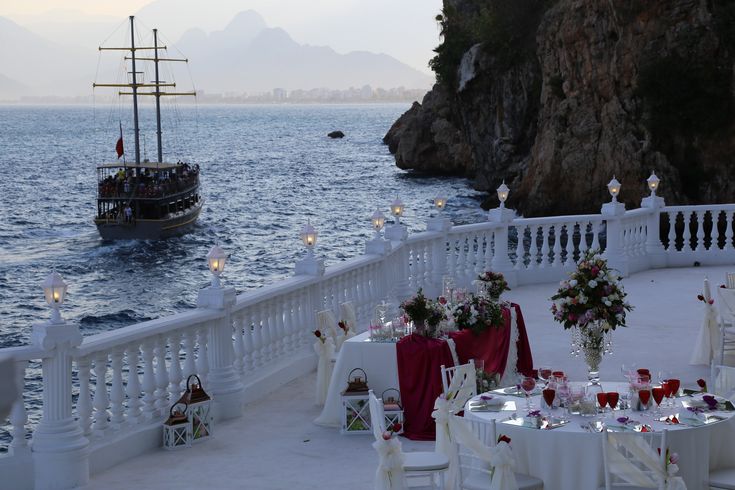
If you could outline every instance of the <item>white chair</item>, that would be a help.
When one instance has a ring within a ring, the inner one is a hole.
[[[718,294],[720,306],[719,309],[719,319],[720,337],[718,346],[720,350],[718,364],[725,365],[726,356],[730,353],[735,352],[735,289],[723,288],[718,288]]]
[[[458,396],[463,399],[457,401],[461,406],[470,398],[477,395],[476,378],[476,373],[473,359],[466,364],[447,368],[441,364],[441,376],[443,389],[444,398],[456,400]],[[460,378],[459,384],[454,380],[455,376]],[[452,393],[450,393],[450,387],[452,387]]]
[[[357,317],[355,308],[353,302],[345,302],[340,304],[340,315],[342,320],[346,321],[349,328],[353,333],[357,333],[358,329]]]
[[[673,468],[670,464],[668,475],[666,462],[667,452],[667,430],[663,429],[660,434],[656,433],[641,434],[637,433],[619,433],[611,434],[604,430],[601,435],[604,469],[605,486],[600,490],[639,490],[652,488],[662,490],[687,490],[682,478],[674,475],[679,468]],[[656,452],[659,447],[661,452]]]
[[[718,365],[713,363],[711,367],[711,386],[710,388],[714,394],[716,394],[731,400],[735,400],[735,367],[722,365]]]
[[[714,489],[735,490],[735,468],[726,468],[724,469],[714,470],[710,472],[707,484],[709,489]]]
[[[726,284],[727,288],[731,289],[735,289],[735,273],[727,273],[726,276]]]
[[[339,351],[340,345],[338,341],[338,323],[332,310],[323,310],[318,312],[317,313],[317,327],[323,335],[325,335],[332,339],[335,347],[335,355],[332,361],[336,360],[336,352]]]
[[[459,467],[459,489],[464,490],[484,490],[489,488],[493,477],[494,469],[487,461],[478,454],[477,447],[469,444],[460,435],[458,443]],[[490,448],[495,448],[497,444],[496,422],[494,418],[489,421],[471,419],[473,420],[454,418],[461,423],[469,424],[472,435],[477,438],[477,442]],[[515,486],[511,487],[520,490],[542,490],[544,486],[543,481],[529,475],[514,473]]]
[[[381,459],[376,476],[376,481],[385,481],[381,474],[386,468],[390,468],[391,463],[384,460],[397,456],[403,460],[402,472],[390,479],[391,483],[390,489],[402,489],[406,487],[405,478],[428,478],[432,489],[444,489],[444,473],[449,469],[449,459],[444,455],[437,452],[412,452],[404,453],[401,449],[400,442],[395,435],[391,442],[398,447],[399,455],[385,453],[387,448],[381,447],[386,444],[382,436],[386,429],[382,403],[370,389],[369,398],[370,420],[376,442],[374,446],[378,452]],[[377,484],[376,489],[381,487]],[[400,481],[393,483],[394,480]]]

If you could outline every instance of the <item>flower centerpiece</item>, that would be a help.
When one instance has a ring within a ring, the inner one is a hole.
[[[400,306],[408,318],[413,322],[416,333],[427,336],[432,337],[436,336],[439,323],[445,318],[444,309],[440,304],[425,297],[422,289],[419,289],[416,295],[402,302]]]
[[[599,368],[605,349],[605,336],[620,326],[625,326],[626,312],[633,310],[631,305],[625,301],[626,295],[620,282],[620,277],[608,266],[607,261],[594,251],[589,251],[579,259],[576,270],[572,272],[569,279],[561,282],[558,291],[551,299],[554,301],[551,308],[555,320],[563,325],[565,329],[574,329],[577,343],[584,353],[589,372],[589,380],[592,385],[599,385]]]
[[[487,271],[477,277],[479,278],[475,282],[481,286],[480,291],[484,291],[490,298],[497,300],[504,291],[510,291],[508,284],[502,273],[500,273],[489,271]]]
[[[469,329],[478,335],[491,327],[500,328],[505,324],[500,305],[496,301],[480,296],[474,296],[470,295],[452,308],[452,317],[450,320],[458,330]]]

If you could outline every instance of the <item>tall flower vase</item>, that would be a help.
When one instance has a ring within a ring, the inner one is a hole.
[[[578,329],[577,338],[579,343],[579,347],[583,354],[588,368],[588,386],[595,390],[602,391],[600,384],[599,367],[602,361],[605,350],[605,332],[604,323],[595,323],[593,324],[588,324],[582,327],[575,327]]]

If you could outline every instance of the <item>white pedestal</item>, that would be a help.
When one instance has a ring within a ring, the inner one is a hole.
[[[373,238],[375,239],[366,242],[365,247],[365,253],[372,255],[385,255],[390,252],[392,248],[390,241],[379,238]]]
[[[436,216],[438,217],[431,218],[427,220],[427,231],[432,231],[445,232],[451,229],[453,225],[450,219],[442,216]]]
[[[299,275],[320,276],[324,274],[324,270],[325,268],[323,259],[317,259],[313,257],[307,257],[297,262],[295,266],[295,274]]]
[[[405,240],[408,236],[407,228],[404,225],[396,224],[386,226],[385,233],[385,238],[392,241],[401,241]]]

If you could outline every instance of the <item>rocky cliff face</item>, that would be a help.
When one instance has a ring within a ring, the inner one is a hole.
[[[735,199],[735,86],[735,2],[722,0],[561,0],[552,3],[534,0],[446,0],[442,21],[445,51],[439,50],[439,84],[397,121],[385,137],[399,167],[426,172],[454,173],[474,177],[477,189],[493,190],[504,179],[511,189],[510,204],[526,215],[597,212],[608,196],[605,186],[614,174],[623,185],[621,199],[633,207],[647,193],[643,182],[653,169],[662,180],[662,194],[670,203],[731,202]],[[507,13],[493,8],[530,8],[522,17],[538,16],[520,27],[501,24]],[[524,56],[524,36],[509,37],[508,33],[527,29],[531,35],[530,55]],[[462,54],[453,59],[446,54],[451,49]],[[487,204],[497,205],[492,195]]]

